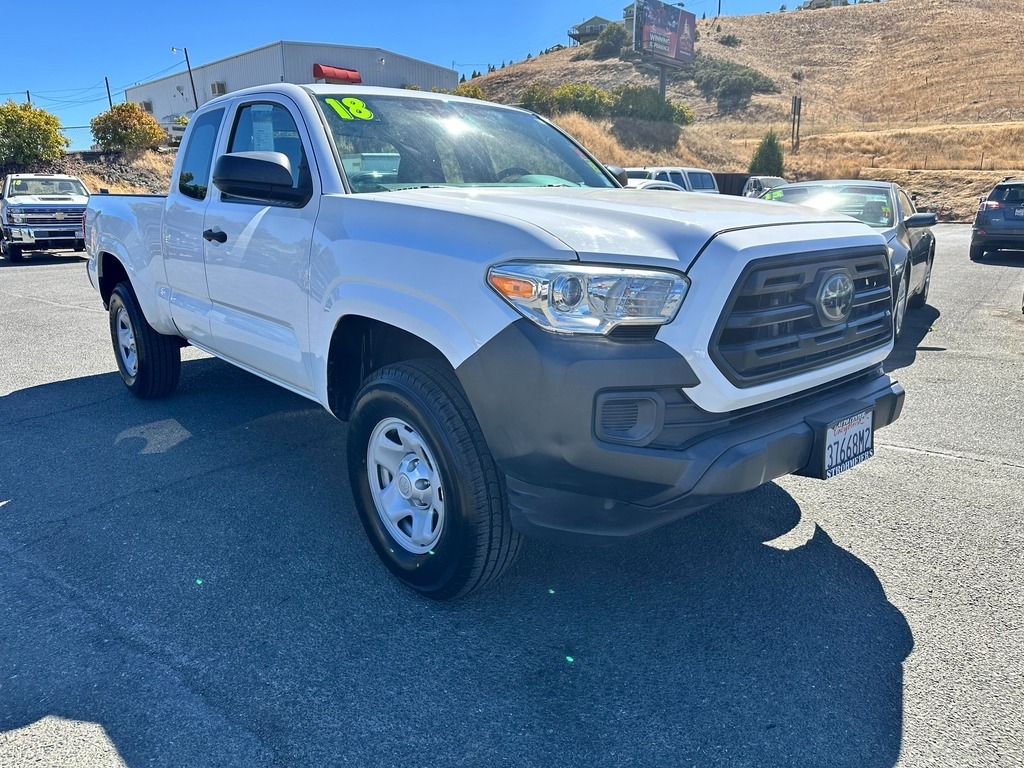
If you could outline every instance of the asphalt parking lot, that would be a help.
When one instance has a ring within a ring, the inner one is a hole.
[[[969,225],[941,225],[929,306],[909,312],[904,336],[886,364],[909,393],[901,420],[877,434],[876,457],[829,482],[788,477],[643,537],[599,550],[529,541],[519,562],[495,585],[461,602],[435,605],[392,581],[363,536],[345,478],[345,426],[311,403],[189,349],[175,397],[140,403],[125,390],[116,372],[105,313],[87,281],[84,262],[69,252],[0,267],[0,766],[925,766],[1024,766],[1024,460],[1020,449],[1024,410],[1024,253],[974,264],[968,260]]]

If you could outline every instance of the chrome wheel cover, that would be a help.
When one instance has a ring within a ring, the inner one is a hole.
[[[115,322],[118,352],[122,363],[129,377],[136,377],[138,370],[138,358],[134,333],[130,318],[125,307],[121,306],[117,310]]]
[[[387,418],[377,424],[370,436],[367,448],[367,470],[369,485],[377,514],[387,530],[402,548],[413,554],[425,554],[431,552],[441,536],[444,524],[445,495],[437,462],[423,439],[409,424],[398,418]]]

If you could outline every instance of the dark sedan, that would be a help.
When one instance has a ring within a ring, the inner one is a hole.
[[[908,306],[914,308],[924,306],[928,296],[935,250],[934,236],[929,228],[937,223],[937,214],[918,212],[909,194],[895,183],[860,180],[824,180],[793,183],[772,189],[761,195],[763,199],[799,204],[852,216],[880,231],[889,245],[893,290],[894,335],[899,338]]]

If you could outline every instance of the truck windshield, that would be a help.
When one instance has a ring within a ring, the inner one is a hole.
[[[11,180],[7,197],[45,195],[71,195],[88,196],[89,192],[81,181],[76,178],[15,178]]]
[[[616,187],[615,183],[580,147],[536,115],[483,102],[362,94],[340,93],[316,96],[335,141],[350,188],[357,193],[389,191],[428,186],[559,186]]]

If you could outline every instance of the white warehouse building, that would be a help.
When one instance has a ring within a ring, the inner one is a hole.
[[[458,74],[455,70],[414,59],[377,48],[281,41],[155,80],[125,89],[125,101],[138,103],[173,135],[180,135],[184,128],[175,125],[175,118],[191,115],[198,106],[220,95],[248,87],[280,82],[303,84],[319,82],[344,83],[397,87],[413,86],[426,90],[436,89],[450,91],[458,86]]]

